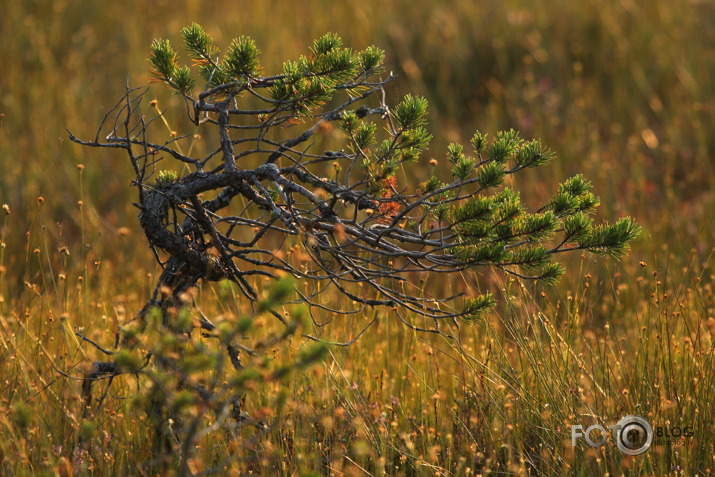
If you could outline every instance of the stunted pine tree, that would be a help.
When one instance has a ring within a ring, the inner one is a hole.
[[[477,131],[468,145],[450,144],[445,155],[452,179],[443,183],[436,175],[419,184],[397,179],[403,167],[428,167],[423,155],[430,142],[426,99],[409,95],[396,105],[386,104],[385,88],[395,78],[383,68],[384,52],[372,46],[360,52],[344,47],[340,38],[332,32],[316,40],[305,56],[283,63],[282,71],[267,75],[262,72],[259,49],[249,37],[234,39],[223,54],[197,23],[180,31],[192,66],[184,66],[168,40],[153,41],[149,58],[156,80],[177,93],[189,117],[203,138],[216,141],[203,156],[190,153],[195,131],[166,138],[162,115],[147,106],[146,90],[128,89],[121,101],[105,116],[93,140],[70,138],[87,147],[124,149],[133,169],[140,223],[163,268],[152,297],[138,315],[140,323],[149,315],[160,316],[161,325],[189,332],[193,324],[178,311],[186,305],[186,294],[201,281],[231,280],[257,312],[268,312],[294,332],[294,323],[273,309],[279,302],[296,301],[339,315],[380,307],[409,327],[426,332],[444,333],[441,323],[480,319],[496,302],[490,294],[471,296],[425,296],[411,280],[420,274],[452,274],[470,269],[499,270],[523,279],[554,282],[564,271],[555,258],[561,253],[579,251],[621,257],[640,228],[628,217],[611,224],[595,225],[593,214],[600,201],[580,174],[559,185],[551,199],[529,212],[516,191],[503,185],[506,176],[547,164],[555,156],[537,140],[525,141],[513,130],[497,133],[492,139]],[[205,333],[218,333],[234,364],[240,368],[239,347],[232,339],[245,332],[245,323],[217,325],[203,315],[198,323]],[[144,363],[120,350],[121,359],[95,363],[91,378],[143,369]],[[329,124],[342,130],[343,145],[331,151],[316,150],[313,139]],[[353,309],[329,309],[321,299],[321,294],[344,294]],[[274,252],[276,241],[300,247],[302,260]],[[264,277],[280,281],[268,299],[261,299]],[[125,327],[123,338],[128,344],[145,329]],[[295,290],[285,276],[302,282]]]

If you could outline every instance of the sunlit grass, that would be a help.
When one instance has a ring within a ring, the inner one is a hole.
[[[349,341],[378,312],[378,322],[352,347],[333,347],[327,360],[284,383],[259,386],[248,396],[248,408],[278,423],[264,437],[252,441],[253,429],[246,429],[241,440],[217,432],[203,440],[191,466],[198,472],[231,457],[227,470],[282,475],[312,472],[340,475],[427,475],[513,474],[580,475],[712,475],[715,386],[712,211],[715,144],[712,136],[715,16],[709,2],[558,1],[537,8],[523,2],[360,2],[360,7],[338,2],[258,2],[236,8],[235,2],[216,1],[210,9],[188,2],[56,3],[50,8],[30,2],[8,2],[0,26],[4,57],[0,86],[0,203],[8,205],[0,213],[0,470],[9,475],[57,474],[134,475],[138,464],[152,460],[146,417],[131,404],[144,383],[129,375],[116,379],[99,414],[85,420],[79,382],[60,373],[79,378],[86,364],[102,356],[75,335],[76,331],[110,349],[118,326],[133,316],[149,295],[159,270],[137,224],[128,165],[122,156],[87,157],[68,142],[65,127],[84,137],[92,136],[98,120],[123,91],[125,77],[135,86],[148,83],[147,47],[153,38],[166,37],[193,21],[202,22],[221,44],[240,34],[252,35],[263,52],[266,69],[306,52],[298,48],[327,31],[335,31],[357,49],[374,43],[384,48],[399,80],[391,96],[408,91],[429,97],[435,159],[450,141],[465,141],[477,128],[488,133],[512,127],[553,147],[561,158],[551,166],[515,182],[526,201],[540,202],[564,177],[582,171],[603,201],[599,214],[608,220],[629,213],[647,230],[622,263],[570,260],[567,275],[555,288],[539,288],[508,281],[499,276],[453,277],[447,284],[428,279],[421,287],[492,287],[501,297],[499,310],[480,323],[461,325],[457,342],[417,334],[400,325],[388,312],[369,310],[364,317],[342,319],[313,333],[335,341]],[[640,457],[626,457],[610,444],[598,449],[570,445],[571,424],[614,423],[626,414],[641,414],[655,426],[693,426],[693,444],[684,446],[657,445]],[[246,304],[219,285],[202,288],[198,304],[206,315],[234,318],[249,312]],[[291,360],[303,343],[299,339],[270,353],[278,360]],[[259,340],[276,329],[272,319],[260,318],[251,339]],[[160,107],[172,104],[173,98],[155,90]],[[281,388],[288,392],[284,408],[277,414]],[[177,114],[171,126],[187,126]]]
[[[680,272],[626,260],[611,282],[596,283],[588,270],[595,265],[584,262],[575,286],[562,297],[511,281],[501,284],[503,307],[482,324],[461,327],[458,341],[426,337],[408,330],[385,315],[354,347],[334,348],[322,364],[283,383],[257,387],[247,398],[251,409],[277,425],[259,441],[252,440],[253,430],[243,431],[245,442],[217,432],[202,440],[192,465],[209,466],[230,458],[229,468],[254,470],[274,475],[319,469],[350,473],[362,468],[370,474],[464,475],[497,472],[592,475],[625,471],[664,474],[676,468],[706,470],[712,456],[711,389],[715,382],[713,355],[714,321],[707,313],[715,306],[711,282],[698,265]],[[84,306],[80,283],[75,280],[75,295],[63,303],[48,303],[28,282],[24,312],[2,315],[3,377],[3,433],[9,437],[1,442],[4,469],[16,473],[56,469],[62,457],[73,460],[75,468],[110,475],[149,459],[149,425],[132,401],[141,391],[136,377],[122,376],[112,386],[107,404],[91,420],[84,417],[78,382],[59,376],[57,370],[78,377],[83,362],[102,357],[74,336],[75,326],[108,348],[119,316],[142,305],[139,297],[115,296],[109,273],[97,276],[88,320],[81,320]],[[611,445],[592,450],[570,446],[571,424],[613,423],[626,414],[640,414],[659,427],[691,426],[695,433],[692,445],[672,447],[657,445],[642,457],[625,457]],[[199,302],[205,314],[231,316],[248,311],[240,303],[219,305],[207,288]],[[270,351],[277,362],[294,360],[300,341]],[[275,329],[270,318],[256,321],[254,341],[266,336]],[[632,288],[618,285],[629,267],[636,281]],[[334,336],[353,333],[356,327],[337,325]],[[288,395],[278,415],[276,401],[285,385]],[[596,325],[604,309],[613,319]],[[89,437],[89,444],[80,444],[80,436]]]

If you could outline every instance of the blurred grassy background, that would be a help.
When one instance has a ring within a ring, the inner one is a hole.
[[[169,0],[111,2],[30,0],[21,2],[3,1],[0,25],[3,64],[0,79],[0,202],[10,207],[1,224],[0,314],[16,318],[36,313],[103,330],[136,310],[151,288],[156,267],[137,223],[130,167],[122,155],[82,149],[68,141],[65,127],[80,137],[93,137],[101,116],[122,94],[126,80],[134,87],[149,83],[148,46],[153,38],[170,38],[178,45],[178,30],[194,21],[201,23],[222,47],[241,34],[257,40],[266,74],[278,68],[282,61],[306,53],[308,42],[329,30],[339,33],[348,45],[358,49],[374,43],[386,50],[389,67],[401,77],[392,86],[395,101],[405,91],[426,96],[431,104],[432,156],[440,160],[449,141],[466,142],[476,129],[490,133],[513,126],[526,138],[538,137],[559,155],[552,165],[516,179],[523,196],[534,203],[549,196],[560,180],[582,171],[602,200],[599,217],[611,220],[626,214],[635,217],[645,231],[621,265],[572,262],[571,272],[553,292],[553,316],[578,321],[578,333],[612,321],[620,323],[623,334],[639,330],[638,313],[673,312],[648,300],[672,286],[677,296],[690,297],[693,316],[702,321],[712,316],[713,186],[715,179],[715,81],[715,3],[708,1],[560,0],[538,3],[516,0],[431,2],[419,0],[340,2],[323,0],[250,2]],[[5,350],[0,362],[10,362],[9,338],[15,330],[12,320],[3,326]],[[647,271],[668,276],[661,283],[643,271],[640,262],[649,263]],[[597,290],[582,293],[586,271]],[[153,87],[163,106],[171,101],[162,88]],[[45,385],[34,381],[23,400]],[[355,362],[365,364],[376,357],[363,357]],[[573,307],[558,304],[574,297]],[[509,329],[508,319],[494,329]]]
[[[545,198],[556,182],[580,170],[593,181],[602,198],[603,215],[611,219],[628,212],[648,230],[643,247],[670,245],[681,254],[696,246],[706,256],[713,234],[712,217],[715,138],[712,133],[715,61],[715,4],[696,0],[672,8],[668,2],[600,1],[554,2],[538,7],[518,1],[428,3],[403,1],[350,4],[328,1],[264,2],[248,5],[218,1],[207,7],[191,1],[108,4],[78,1],[8,2],[0,24],[5,62],[0,80],[0,143],[0,201],[11,205],[13,240],[8,242],[10,256],[25,248],[22,236],[30,227],[38,195],[45,196],[44,218],[61,223],[67,246],[75,243],[79,228],[76,201],[82,200],[94,227],[91,233],[110,235],[123,225],[136,230],[135,212],[130,206],[129,169],[120,158],[109,155],[98,157],[67,142],[66,127],[81,137],[90,137],[103,113],[121,93],[127,79],[134,86],[146,85],[149,77],[146,59],[150,41],[161,36],[177,40],[178,29],[194,20],[205,25],[220,46],[241,33],[254,37],[262,50],[265,70],[270,72],[284,60],[306,52],[305,44],[326,31],[335,31],[357,49],[373,43],[387,50],[389,65],[400,77],[393,94],[410,91],[430,99],[434,157],[440,158],[448,141],[466,141],[476,128],[489,133],[514,126],[526,137],[539,137],[559,154],[559,161],[520,184],[528,197]],[[86,163],[82,198],[75,164]],[[48,225],[48,234],[60,235],[60,228]]]

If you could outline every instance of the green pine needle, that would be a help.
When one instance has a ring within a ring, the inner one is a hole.
[[[213,45],[213,39],[205,31],[202,26],[196,23],[192,23],[192,25],[181,30],[181,34],[185,44],[186,48],[193,59],[198,60],[210,60],[215,61],[219,49]]]
[[[224,61],[226,71],[234,78],[238,78],[251,77],[257,75],[260,69],[260,64],[259,60],[260,52],[252,38],[242,36],[237,39],[234,39],[230,45]]]
[[[403,101],[396,106],[392,113],[394,119],[400,129],[403,130],[419,127],[425,125],[427,112],[427,100],[421,97],[413,96],[408,94],[404,97]]]
[[[487,294],[479,296],[475,298],[469,298],[465,299],[462,314],[462,318],[467,321],[475,321],[480,319],[496,305],[496,301],[493,297],[491,293],[487,293]]]
[[[150,47],[150,56],[149,60],[153,68],[152,73],[158,78],[164,81],[166,81],[173,78],[178,68],[176,62],[176,54],[171,45],[170,40],[154,40]]]

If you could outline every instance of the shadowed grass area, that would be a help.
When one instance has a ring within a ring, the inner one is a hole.
[[[492,289],[502,294],[498,311],[482,322],[461,327],[458,343],[412,333],[387,314],[351,348],[334,347],[323,363],[280,384],[259,386],[248,396],[249,406],[268,418],[280,416],[279,424],[259,440],[211,434],[190,464],[197,473],[231,457],[228,469],[276,474],[419,475],[519,474],[569,475],[709,475],[715,468],[713,334],[715,330],[712,257],[715,234],[712,220],[715,141],[712,134],[715,63],[715,10],[710,2],[557,1],[538,7],[523,1],[447,2],[365,0],[358,4],[322,1],[284,2],[174,2],[9,2],[0,18],[3,70],[0,80],[0,203],[8,205],[0,214],[0,389],[0,468],[9,475],[53,474],[73,467],[79,475],[133,474],[151,459],[146,418],[133,404],[139,382],[129,375],[114,382],[105,407],[90,421],[83,421],[79,382],[61,376],[57,370],[77,376],[82,365],[98,358],[96,350],[75,336],[76,329],[110,349],[116,328],[142,307],[159,271],[137,223],[129,165],[121,155],[96,156],[69,143],[65,127],[81,137],[92,137],[103,114],[121,96],[126,80],[136,87],[149,83],[148,46],[154,38],[169,37],[193,20],[203,24],[221,46],[244,33],[257,40],[266,70],[307,52],[300,48],[327,31],[335,31],[356,50],[373,43],[385,49],[390,67],[400,76],[388,94],[420,93],[429,99],[433,155],[441,163],[447,142],[468,140],[476,129],[490,133],[514,127],[526,138],[539,137],[559,154],[552,166],[523,175],[513,185],[537,203],[567,176],[582,171],[601,198],[601,218],[632,215],[646,231],[621,263],[574,259],[567,262],[567,275],[556,287],[527,287],[492,274],[419,282],[427,294],[436,287]],[[626,414],[639,414],[660,428],[694,428],[690,445],[656,444],[643,456],[625,457],[610,444],[598,449],[570,445],[570,425],[613,424]],[[197,301],[205,314],[233,319],[248,314],[247,306],[220,285],[202,288]],[[327,338],[345,342],[373,316],[344,319],[319,331]],[[150,92],[170,113],[171,126],[187,130],[171,96],[161,87]],[[273,351],[277,361],[294,358],[301,344],[297,341]],[[254,340],[269,336],[275,327],[270,319],[257,320]],[[406,171],[404,180],[424,180],[419,171]]]

